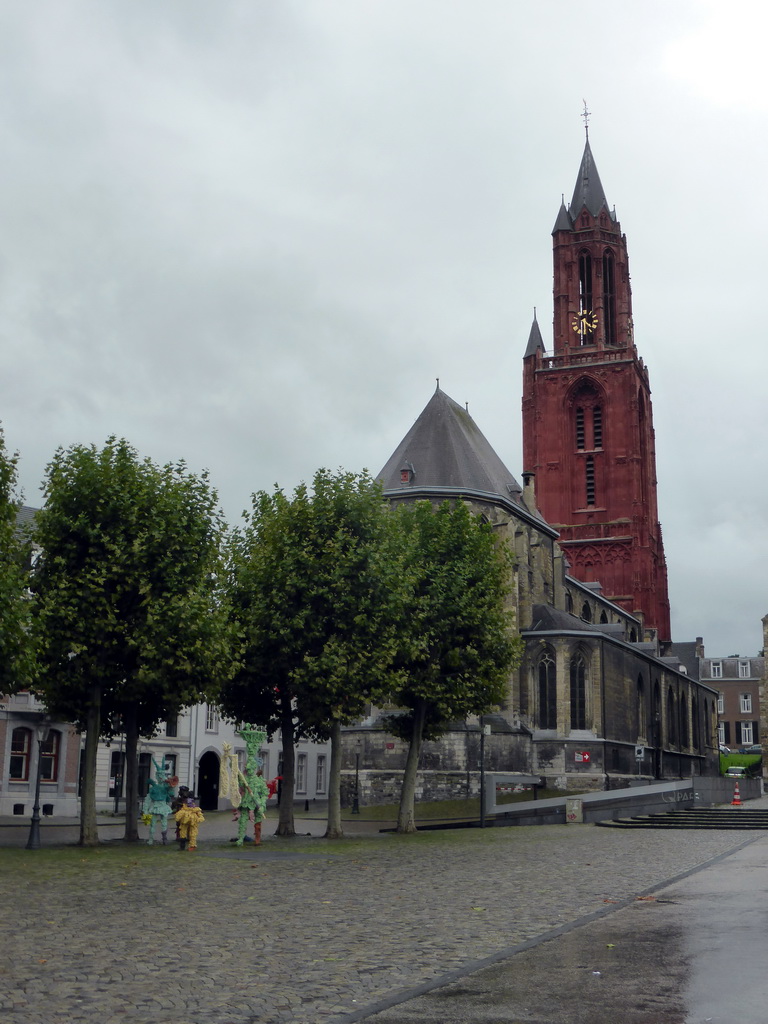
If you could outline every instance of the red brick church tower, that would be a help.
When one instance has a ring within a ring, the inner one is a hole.
[[[585,582],[600,581],[604,595],[630,612],[642,612],[647,629],[657,629],[659,640],[671,639],[666,565],[658,516],[654,434],[648,373],[634,345],[631,294],[626,241],[614,211],[609,210],[587,137],[586,145],[569,209],[562,203],[553,231],[554,269],[554,352],[547,356],[535,317],[523,363],[523,437],[525,473],[535,473],[536,500],[543,517],[558,530],[573,576]]]

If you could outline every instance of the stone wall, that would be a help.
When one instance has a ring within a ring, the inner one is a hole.
[[[416,785],[416,803],[440,800],[461,800],[480,795],[480,771],[461,772],[418,770]],[[359,771],[359,806],[373,806],[387,804],[399,804],[402,785],[402,771],[374,770]],[[347,808],[352,806],[355,792],[355,771],[343,770],[341,777],[341,806]]]

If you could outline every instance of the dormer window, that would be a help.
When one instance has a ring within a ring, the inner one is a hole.
[[[410,462],[406,462],[401,466],[400,473],[400,478],[401,484],[406,485],[411,484],[415,475],[415,471],[414,468]]]

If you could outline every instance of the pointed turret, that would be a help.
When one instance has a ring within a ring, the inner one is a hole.
[[[554,234],[559,231],[571,231],[573,228],[573,223],[564,203],[564,196],[561,200],[561,206],[554,226],[552,232]]]
[[[534,317],[529,336],[527,347],[525,353],[524,358],[534,355],[538,351],[545,352],[545,348],[535,312]]]
[[[594,160],[588,139],[587,139],[569,211],[571,219],[575,219],[584,207],[596,218],[604,206],[614,221],[615,215],[611,214]]]

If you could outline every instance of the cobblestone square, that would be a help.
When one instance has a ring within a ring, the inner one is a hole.
[[[414,836],[362,835],[335,842],[313,837],[267,838],[261,847],[236,851],[224,836],[203,838],[197,854],[180,853],[176,846],[106,844],[95,851],[65,845],[36,851],[0,849],[0,878],[5,924],[0,941],[0,1019],[9,1024],[150,1024],[335,1024],[364,1018],[392,996],[477,965],[582,917],[605,911],[744,844],[744,832],[629,832],[578,825],[498,828],[421,833]]]

